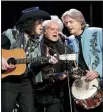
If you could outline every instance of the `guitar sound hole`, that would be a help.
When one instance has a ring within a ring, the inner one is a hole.
[[[12,57],[7,60],[8,64],[11,64],[16,65],[17,63],[16,59]]]

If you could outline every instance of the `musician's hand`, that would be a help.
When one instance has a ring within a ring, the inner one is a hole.
[[[2,70],[6,70],[10,67],[9,66],[6,59],[2,57],[2,61],[1,59],[2,63],[2,68],[1,66]]]
[[[72,78],[76,79],[81,77],[79,76],[81,75],[74,74],[73,73]]]
[[[86,70],[87,74],[86,72],[86,79],[88,80],[92,80],[98,77],[100,75],[95,71],[90,71]]]
[[[49,60],[50,65],[51,64],[55,64],[59,61],[56,59],[56,55],[52,56],[51,57]]]
[[[58,78],[59,80],[63,80],[68,76],[66,74],[63,74],[59,76]]]

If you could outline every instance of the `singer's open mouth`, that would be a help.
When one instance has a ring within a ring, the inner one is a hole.
[[[53,37],[57,37],[59,35],[53,35]]]

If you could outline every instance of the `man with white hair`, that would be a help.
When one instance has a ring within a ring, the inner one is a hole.
[[[51,15],[51,20],[45,20],[42,25],[44,26],[49,22],[52,20],[57,22],[55,23],[58,23],[60,26],[59,38],[61,41],[62,42],[65,44],[66,35],[63,34],[62,31],[64,27],[63,22],[62,23],[61,19],[58,19],[60,18],[56,15]]]
[[[42,66],[39,66],[33,67],[35,73],[35,69],[39,68],[40,69],[41,69],[42,74],[42,78],[43,82],[35,84],[34,83],[35,95],[36,100],[37,98],[37,103],[38,111],[41,112],[42,112],[43,108],[44,109],[48,110],[45,112],[60,112],[61,106],[61,96],[60,98],[61,90],[62,90],[64,86],[63,87],[64,81],[67,85],[67,74],[65,72],[65,61],[61,63],[58,59],[58,63],[54,64],[47,64],[41,67]],[[59,23],[57,21],[53,20],[48,20],[47,24],[46,22],[43,29],[43,36],[41,40],[41,55],[44,56],[52,56],[57,57],[61,55],[66,53],[70,54],[72,53],[72,49],[70,47],[66,46],[63,45],[59,39],[59,32],[61,31],[61,27]],[[70,63],[68,62],[68,64],[72,64]]]
[[[94,80],[96,80],[96,78],[100,78],[100,80],[103,76],[102,68],[103,62],[102,64],[103,48],[102,41],[103,33],[102,35],[103,30],[102,28],[92,27],[88,27],[86,23],[85,19],[83,15],[79,10],[75,9],[71,9],[67,11],[62,15],[62,20],[64,24],[68,29],[71,35],[70,38],[69,36],[67,41],[69,46],[70,45],[73,49],[74,51],[77,55],[77,63],[79,68],[86,72],[85,74],[86,80],[89,83]],[[79,101],[79,105],[82,105],[82,107],[86,108],[86,109],[81,109],[80,107],[78,108],[79,112],[93,112],[102,111],[100,107],[96,104],[92,104],[96,102],[94,101],[92,101],[88,108],[88,102],[80,104],[80,102]],[[98,97],[99,104],[101,104],[101,101]],[[85,93],[85,95],[89,94],[87,90]],[[94,89],[96,88],[94,87],[93,87]],[[88,109],[89,110],[85,110],[87,109]],[[93,99],[95,100],[95,98]],[[91,105],[93,106],[90,106]]]

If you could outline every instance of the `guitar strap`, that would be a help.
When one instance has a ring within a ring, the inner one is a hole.
[[[26,41],[25,36],[23,31],[22,33],[18,33],[17,36],[16,41],[12,44],[10,48],[12,49],[17,48],[23,48],[25,51],[25,53],[29,45],[29,41],[28,39],[26,44]],[[15,37],[14,36],[14,38],[15,38]]]
[[[17,38],[16,39],[14,43],[13,42],[10,48],[10,49],[19,48],[23,48],[24,46],[24,33],[18,33],[18,31],[16,36],[18,37],[15,37],[15,35],[13,35],[13,38]]]
[[[24,32],[20,33],[20,37],[19,46],[23,48],[24,48],[24,42],[25,36],[24,38],[24,33],[22,33]]]
[[[27,40],[27,42],[24,48],[25,52],[26,52],[29,46],[29,44],[30,40]]]

